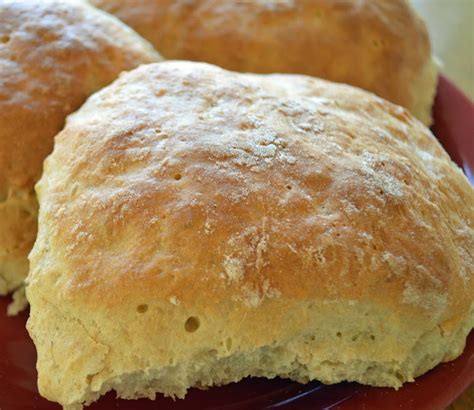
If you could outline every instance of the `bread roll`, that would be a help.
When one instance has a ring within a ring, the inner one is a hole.
[[[43,159],[52,151],[54,135],[60,131],[67,115],[78,108],[89,95],[114,80],[122,70],[131,69],[142,63],[158,61],[159,56],[148,43],[117,19],[82,2],[51,0],[0,0],[0,267],[0,294],[3,295],[21,286],[28,270],[27,256],[36,237],[37,202],[33,191],[34,185],[41,175]]]
[[[474,191],[460,169],[451,160],[430,132],[404,109],[358,89],[304,76],[235,74],[204,63],[166,62],[139,67],[91,97],[69,120],[57,138],[54,152],[45,162],[45,172],[37,185],[40,207],[38,239],[30,256],[31,268],[26,291],[32,308],[27,327],[38,351],[39,392],[47,398],[67,406],[91,402],[113,388],[122,398],[155,397],[156,392],[181,398],[192,385],[202,388],[240,380],[245,376],[287,377],[304,383],[315,378],[327,384],[348,380],[371,385],[398,387],[443,361],[458,357],[473,326],[474,268]]]
[[[160,0],[91,0],[94,4],[117,16],[151,41],[166,58],[205,61],[235,71],[265,73],[299,73],[350,84],[366,89],[407,108],[426,124],[431,123],[431,108],[437,81],[437,68],[432,59],[429,37],[425,25],[406,0]]]

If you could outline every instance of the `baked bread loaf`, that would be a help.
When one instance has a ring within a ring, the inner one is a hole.
[[[236,74],[204,63],[165,62],[147,65],[122,75],[116,82],[92,96],[69,120],[57,137],[54,152],[45,162],[45,171],[37,186],[40,208],[38,237],[30,257],[31,267],[26,290],[31,307],[28,329],[38,351],[39,390],[44,397],[67,406],[89,403],[113,388],[123,398],[154,397],[156,392],[183,398],[190,386],[203,388],[239,380],[246,376],[287,377],[302,382],[315,378],[329,384],[351,379],[368,385],[398,387],[439,363],[458,357],[473,326],[474,271],[474,189],[428,130],[404,109],[358,89],[304,76]]]
[[[429,37],[425,25],[406,0],[249,0],[91,0],[94,4],[117,16],[153,43],[165,58],[204,61],[235,71],[263,73],[299,73],[350,84],[366,89],[407,108],[426,124],[431,123],[431,109],[437,81],[437,67],[433,62]]]
[[[158,61],[160,56],[147,42],[117,19],[83,2],[51,0],[0,0],[0,267],[0,296],[20,287],[29,270],[27,257],[36,237],[37,204],[33,186],[41,175],[43,159],[52,151],[54,137],[62,128],[67,115],[78,108],[88,96],[114,80],[122,70],[131,69],[142,63]]]

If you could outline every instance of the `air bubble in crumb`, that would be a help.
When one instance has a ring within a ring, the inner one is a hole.
[[[148,305],[144,304],[142,304],[137,306],[137,312],[140,313],[146,313],[148,310]]]
[[[184,327],[185,325],[185,330],[190,333],[195,332],[200,326],[200,322],[199,318],[192,316],[186,320]]]

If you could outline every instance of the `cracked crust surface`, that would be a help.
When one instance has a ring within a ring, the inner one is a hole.
[[[441,362],[458,356],[473,325],[474,269],[474,189],[428,130],[404,109],[358,89],[303,76],[236,74],[204,63],[166,62],[139,67],[91,97],[78,112],[70,116],[64,130],[57,137],[54,152],[45,162],[45,172],[37,186],[40,208],[38,239],[32,252],[27,294],[32,308],[28,328],[38,350],[39,387],[43,396],[67,406],[91,401],[112,388],[123,397],[154,397],[156,391],[182,398],[190,386],[204,387],[235,381],[249,375],[289,377],[303,382],[315,378],[330,384],[349,379],[372,385],[397,387]]]
[[[437,69],[432,60],[429,37],[425,25],[406,0],[255,0],[251,1],[215,0],[91,0],[92,3],[117,16],[153,43],[166,58],[209,62],[233,71],[264,73],[296,73],[314,76],[361,87],[407,108],[426,124],[431,123],[431,109],[437,81]]]
[[[0,0],[0,244],[0,294],[5,294],[19,287],[28,273],[27,256],[36,237],[37,203],[33,187],[41,175],[43,160],[52,150],[54,136],[62,129],[66,116],[77,109],[89,95],[113,81],[121,71],[133,68],[140,64],[158,61],[160,57],[147,42],[117,19],[80,1],[36,0]]]

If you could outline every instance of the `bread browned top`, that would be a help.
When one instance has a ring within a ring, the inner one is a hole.
[[[140,64],[158,61],[159,56],[148,43],[117,19],[80,1],[38,0],[0,0],[0,197],[4,196],[9,186],[15,189],[31,190],[41,174],[43,160],[52,150],[54,136],[63,126],[66,115],[77,109],[89,95],[114,80],[121,71],[133,68]]]
[[[400,105],[407,107],[420,119],[426,123],[430,122],[430,109],[436,82],[436,70],[432,65],[430,41],[425,25],[406,0],[259,0],[251,1],[213,0],[90,0],[96,5],[117,16],[151,41],[166,58],[209,62],[234,71],[264,73],[296,73],[314,76],[361,87]]]
[[[27,292],[74,300],[74,309],[101,307],[118,311],[146,300],[176,300],[183,305],[212,310],[231,301],[236,305],[256,307],[265,299],[279,298],[303,300],[351,300],[371,303],[441,325],[447,333],[465,318],[473,299],[474,190],[460,170],[451,160],[430,132],[404,109],[358,89],[303,76],[279,75],[260,76],[232,73],[207,64],[184,62],[167,62],[139,67],[92,97],[69,119],[64,130],[57,136],[55,150],[45,163],[45,173],[36,187],[40,201],[39,236],[30,258],[32,265]]]

